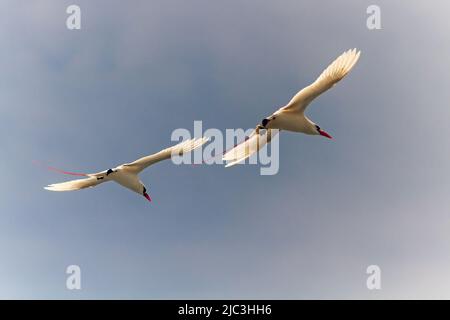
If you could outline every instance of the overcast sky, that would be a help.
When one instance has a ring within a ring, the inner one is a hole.
[[[74,1],[9,1],[1,1],[0,40],[0,160],[3,182],[0,187],[0,298],[325,298],[450,298],[450,124],[450,81],[449,2],[441,0],[431,6],[423,1],[237,1],[178,0],[168,1],[76,1],[82,12],[81,30],[66,29],[66,8]],[[193,120],[203,120],[203,128],[250,128],[288,101],[301,88],[311,82],[340,53],[355,46],[363,51],[359,63],[342,82],[314,102],[307,115],[336,139],[282,132],[280,136],[280,169],[276,176],[260,176],[259,166],[176,166],[169,161],[151,167],[141,175],[154,201],[150,204],[143,198],[110,182],[94,189],[63,193],[46,192],[43,186],[73,178],[44,170],[31,162],[37,160],[72,171],[96,172],[159,150],[172,144],[169,137],[175,128],[193,129]],[[382,270],[382,290],[370,292],[366,286],[366,266],[377,264]],[[73,264],[81,266],[82,290],[66,290],[66,267]],[[382,30],[368,30],[366,8],[373,3],[380,5]]]

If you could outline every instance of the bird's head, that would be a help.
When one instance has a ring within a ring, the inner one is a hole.
[[[148,193],[147,194],[147,190],[145,186],[141,186],[143,187],[143,190],[142,195],[150,202],[152,201]]]
[[[315,125],[316,133],[318,135],[320,135],[330,139],[332,139],[332,138],[327,132],[322,129],[317,125]]]

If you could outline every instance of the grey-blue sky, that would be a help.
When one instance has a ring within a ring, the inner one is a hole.
[[[82,9],[82,31],[70,31],[65,28],[65,9],[72,1],[3,1],[0,6],[6,17],[0,21],[0,111],[1,162],[4,184],[0,185],[0,297],[33,298],[369,298],[450,297],[449,175],[448,120],[450,45],[448,41],[448,3],[437,0],[432,7],[421,1],[377,1],[382,10],[382,31],[369,31],[366,27],[366,8],[373,1],[129,1],[77,1]],[[336,137],[335,141],[282,132],[280,144],[280,174],[260,177],[257,166],[239,166],[228,170],[220,166],[191,167],[160,163],[141,175],[155,200],[153,205],[113,184],[90,190],[64,194],[45,192],[42,186],[67,178],[35,167],[30,162],[35,158],[72,171],[98,171],[168,146],[173,128],[192,128],[194,120],[203,120],[204,128],[250,127],[284,103],[300,88],[312,81],[333,58],[352,46],[362,49],[362,58],[342,84],[318,99],[308,111],[309,116]],[[65,290],[65,267],[75,263],[82,267],[83,288],[79,293]],[[369,292],[365,287],[365,268],[370,264],[379,264],[383,273],[382,292]]]

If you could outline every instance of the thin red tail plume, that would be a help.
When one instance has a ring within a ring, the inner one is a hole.
[[[48,170],[56,172],[63,174],[77,176],[88,176],[88,174],[84,173],[79,173],[67,171],[56,168],[52,166],[48,166],[44,165],[38,161],[36,160],[33,161],[34,164],[42,166]]]

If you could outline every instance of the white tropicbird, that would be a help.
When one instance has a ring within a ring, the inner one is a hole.
[[[44,188],[51,191],[72,191],[96,186],[104,182],[110,181],[114,181],[127,188],[143,196],[149,201],[151,201],[151,199],[144,184],[139,180],[138,174],[147,167],[163,160],[169,159],[174,155],[180,155],[191,151],[201,146],[209,140],[208,138],[200,138],[198,139],[191,139],[148,156],[143,157],[133,162],[120,165],[112,169],[110,169],[97,173],[87,174],[77,173],[73,173],[57,170],[64,173],[75,175],[85,176],[88,178],[74,180],[50,185]]]
[[[270,116],[263,119],[252,134],[249,139],[224,154],[223,160],[228,162],[227,167],[238,163],[249,157],[263,147],[266,143],[271,141],[266,136],[273,136],[272,129],[284,130],[303,133],[311,135],[320,135],[332,139],[332,137],[315,123],[306,117],[304,113],[308,105],[317,97],[332,87],[349,73],[360,57],[360,52],[355,49],[351,49],[343,53],[328,66],[312,84],[302,89],[290,100],[288,104],[278,110]],[[268,133],[264,138],[262,143],[258,143],[261,137],[259,133],[259,129],[267,129]],[[251,144],[257,146],[252,149]]]

